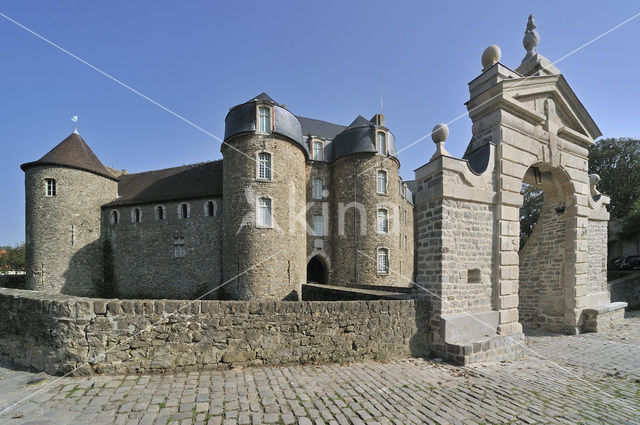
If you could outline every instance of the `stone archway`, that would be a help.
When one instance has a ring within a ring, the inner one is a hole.
[[[317,255],[309,259],[307,266],[307,282],[313,283],[324,284],[328,284],[328,269],[325,262],[321,256]]]
[[[525,331],[537,328],[551,331],[564,332],[567,328],[566,317],[568,308],[574,305],[571,277],[566,272],[575,268],[575,258],[573,244],[569,244],[575,221],[574,208],[569,208],[575,204],[573,186],[570,179],[560,167],[552,167],[544,163],[538,163],[528,168],[522,182],[533,186],[543,191],[544,199],[535,228],[519,252],[518,309],[518,318]]]

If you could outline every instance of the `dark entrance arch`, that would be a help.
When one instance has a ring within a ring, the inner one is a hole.
[[[307,269],[307,281],[310,282],[322,284],[327,284],[327,272],[325,264],[319,256],[315,256],[308,262]]]

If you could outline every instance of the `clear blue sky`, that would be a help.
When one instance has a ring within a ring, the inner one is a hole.
[[[229,108],[265,91],[296,114],[348,125],[359,113],[369,118],[379,110],[378,79],[383,77],[384,113],[400,149],[429,133],[434,124],[449,121],[466,112],[467,84],[480,73],[480,56],[487,45],[498,44],[502,50],[502,63],[515,69],[525,54],[521,41],[529,12],[535,15],[541,40],[537,51],[554,61],[640,11],[637,2],[568,1],[530,2],[429,2],[333,1],[312,2],[111,1],[25,1],[0,3],[0,11],[218,136],[224,135],[224,118]],[[24,241],[24,176],[19,164],[38,159],[74,130],[69,117],[80,115],[80,133],[105,165],[136,172],[221,158],[220,143],[63,53],[0,16],[0,94],[0,182],[0,245]],[[640,137],[639,89],[640,57],[640,17],[557,64],[606,137]],[[402,178],[413,179],[413,170],[426,162],[435,149],[429,138],[400,154]],[[457,157],[462,154],[470,138],[470,120],[466,116],[451,124],[447,149]]]

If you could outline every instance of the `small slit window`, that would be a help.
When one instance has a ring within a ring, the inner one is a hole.
[[[379,209],[377,212],[377,232],[380,233],[384,233],[384,234],[388,233],[388,211],[385,209]]]
[[[376,256],[376,268],[378,274],[389,274],[389,252],[387,248],[378,248]]]
[[[184,240],[184,237],[175,237],[174,240],[174,257],[177,258],[185,257],[186,256],[186,252]]]
[[[380,194],[387,194],[387,172],[383,170],[379,170],[378,172],[377,170],[377,193]]]
[[[266,133],[271,133],[271,111],[269,107],[259,107],[258,110],[259,132]]]
[[[272,172],[271,173],[272,167],[272,157],[270,153],[264,152],[258,153],[258,178],[265,180],[271,180]]]
[[[258,198],[257,207],[257,227],[271,227],[272,219],[272,208],[271,199],[266,197]]]
[[[155,213],[156,219],[159,220],[164,220],[166,215],[164,206],[156,206]]]
[[[112,210],[110,216],[110,220],[111,224],[118,224],[119,220],[119,214],[117,210]]]
[[[45,180],[46,188],[46,196],[51,197],[55,197],[56,195],[56,180],[54,179],[47,179]]]

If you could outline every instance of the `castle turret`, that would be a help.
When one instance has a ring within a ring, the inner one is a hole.
[[[39,160],[21,165],[25,173],[26,213],[26,288],[51,293],[61,293],[77,295],[96,295],[96,284],[102,280],[102,247],[100,240],[101,205],[114,199],[117,193],[117,180],[100,161],[78,133],[74,132]]]
[[[249,101],[231,109],[225,120],[225,142],[221,149],[224,158],[223,177],[224,206],[223,211],[224,234],[223,239],[223,273],[224,293],[232,299],[298,299],[301,295],[301,286],[306,277],[305,178],[305,163],[310,155],[303,141],[301,124],[294,115],[271,99],[265,92]]]

